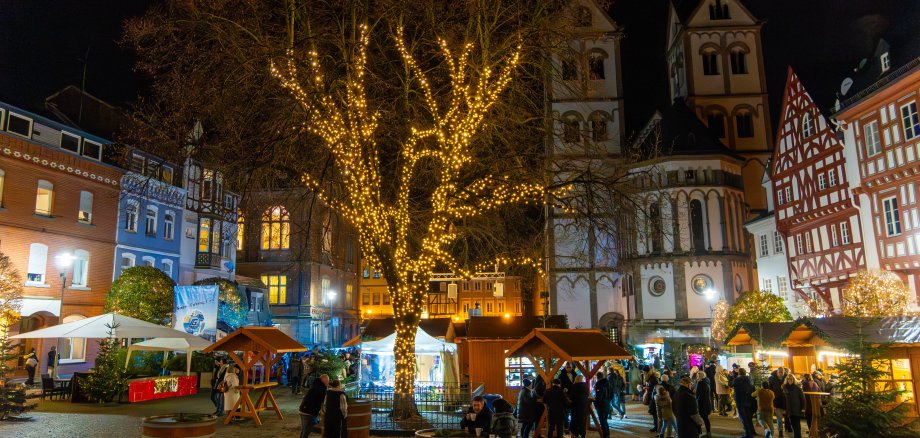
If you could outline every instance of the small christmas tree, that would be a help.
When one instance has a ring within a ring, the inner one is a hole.
[[[127,389],[127,376],[123,363],[119,358],[119,353],[122,348],[119,342],[112,334],[117,326],[109,326],[109,337],[99,341],[100,346],[95,361],[94,372],[87,375],[85,387],[89,396],[100,403],[107,403],[112,401]]]
[[[19,321],[22,295],[22,280],[18,272],[13,266],[8,257],[0,252],[0,420],[4,420],[13,415],[17,415],[32,408],[26,404],[25,388],[20,385],[14,385],[8,382],[13,370],[9,363],[18,359],[17,347],[9,337],[10,330]]]

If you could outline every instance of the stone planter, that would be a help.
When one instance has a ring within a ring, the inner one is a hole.
[[[144,418],[142,425],[143,427],[142,438],[201,438],[213,436],[215,432],[217,417],[209,414],[176,413],[149,417]]]

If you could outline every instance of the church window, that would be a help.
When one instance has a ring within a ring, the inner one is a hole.
[[[692,200],[690,203],[690,220],[693,248],[697,251],[705,251],[705,244],[702,201],[698,200]]]
[[[655,202],[649,206],[649,245],[651,253],[660,253],[662,249],[662,239],[663,235],[662,230],[662,224],[660,212],[660,208]]]
[[[602,51],[593,49],[589,55],[588,63],[589,71],[589,78],[592,80],[601,80],[605,79],[605,75],[604,62],[608,55]]]
[[[747,111],[741,111],[736,114],[735,119],[737,127],[737,134],[739,138],[750,138],[754,137],[754,133],[753,120],[751,112]]]
[[[732,74],[737,75],[747,74],[748,72],[746,60],[747,53],[743,48],[737,47],[731,50],[730,55],[731,68]]]
[[[701,55],[704,75],[719,75],[718,61],[719,55],[715,50],[711,50],[704,51]]]
[[[592,140],[596,142],[604,141],[608,140],[607,129],[607,122],[606,118],[602,117],[596,117],[591,120]]]
[[[579,118],[573,114],[569,114],[564,117],[562,121],[563,125],[563,140],[567,143],[576,143],[581,141],[580,124]]]
[[[707,117],[708,127],[711,134],[718,138],[726,138],[725,129],[725,118],[723,114],[718,112],[709,113]]]
[[[716,0],[709,5],[710,20],[722,20],[731,19],[729,11],[728,6],[723,0]]]

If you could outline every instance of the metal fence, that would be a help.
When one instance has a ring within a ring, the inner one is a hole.
[[[472,397],[483,392],[483,384],[447,384],[439,382],[416,381],[415,394],[415,403],[421,418],[410,420],[397,420],[393,418],[394,392],[392,387],[355,382],[346,385],[345,392],[351,398],[361,398],[370,400],[372,405],[372,415],[371,430],[390,431],[411,431],[428,428],[458,429],[463,415],[469,408]]]

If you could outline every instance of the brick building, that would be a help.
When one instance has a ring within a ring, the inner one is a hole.
[[[22,332],[57,324],[62,313],[64,323],[103,313],[103,300],[111,285],[120,184],[123,171],[102,162],[103,150],[110,142],[87,133],[0,102],[0,235],[0,251],[9,256],[25,282],[21,324],[17,331]],[[87,357],[93,357],[95,344],[81,339],[61,340],[61,374],[90,368]],[[25,352],[34,347],[40,353],[42,373],[46,366],[44,357],[56,340],[27,340],[21,346]],[[66,281],[61,305],[62,279]]]

